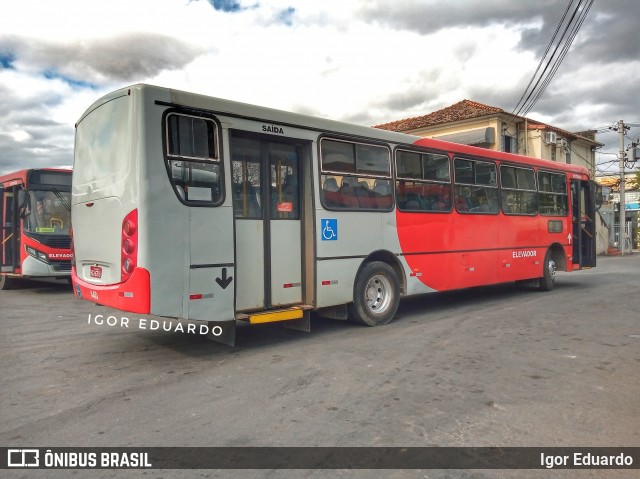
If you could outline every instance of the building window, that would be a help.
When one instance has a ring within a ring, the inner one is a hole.
[[[516,138],[508,135],[504,135],[503,138],[503,150],[504,152],[513,153],[517,154],[517,142]]]

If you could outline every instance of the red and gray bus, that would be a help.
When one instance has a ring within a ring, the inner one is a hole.
[[[77,122],[72,197],[75,248],[73,282],[77,297],[130,312],[206,322],[221,332],[217,339],[232,344],[237,321],[260,323],[280,321],[292,327],[309,329],[309,312],[373,325],[388,323],[394,316],[401,296],[517,281],[535,282],[543,291],[554,288],[557,270],[568,271],[595,266],[594,185],[586,168],[332,121],[165,88],[137,85],[108,94],[91,105]]]
[[[1,238],[1,252],[0,289],[10,289],[17,278],[70,278],[71,270],[70,231],[71,215],[70,211],[72,171],[63,169],[43,168],[41,169],[26,169],[0,176],[0,204],[2,208],[0,212]]]

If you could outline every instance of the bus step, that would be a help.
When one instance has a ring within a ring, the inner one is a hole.
[[[274,322],[296,320],[303,319],[306,310],[312,309],[312,306],[302,305],[278,310],[266,311],[254,313],[238,313],[235,318],[239,320],[247,321],[251,324],[258,324]]]

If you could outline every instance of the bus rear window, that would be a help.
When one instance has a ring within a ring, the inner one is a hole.
[[[107,196],[112,194],[111,190],[127,176],[132,163],[131,158],[131,133],[129,109],[130,105],[128,96],[122,96],[107,102],[92,111],[78,123],[76,132],[75,143],[73,181],[73,195],[87,200],[92,197]],[[90,186],[91,196],[87,193]]]

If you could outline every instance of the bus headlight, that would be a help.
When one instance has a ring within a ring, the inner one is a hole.
[[[48,260],[47,255],[29,246],[25,245],[25,249],[28,254],[33,257],[43,262],[48,263]]]

